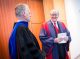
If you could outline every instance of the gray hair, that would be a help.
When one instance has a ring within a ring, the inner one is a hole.
[[[21,17],[23,13],[23,12],[27,11],[28,13],[30,10],[27,4],[18,4],[15,8],[15,13],[17,17]]]
[[[54,9],[50,11],[50,15],[55,14],[59,15],[59,11],[58,10],[54,10]]]

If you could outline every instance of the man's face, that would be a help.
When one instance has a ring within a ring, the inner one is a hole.
[[[54,13],[52,14],[51,15],[51,20],[55,22],[56,21],[57,21],[59,15],[57,14],[59,13]]]
[[[29,23],[31,17],[30,10],[25,9],[24,15],[25,21],[26,19]]]

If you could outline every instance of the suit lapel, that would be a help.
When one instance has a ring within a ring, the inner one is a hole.
[[[64,32],[63,31],[63,28],[60,22],[59,21],[57,22],[60,33]]]
[[[56,36],[55,30],[53,25],[51,21],[48,22],[49,29],[51,36],[55,38]]]

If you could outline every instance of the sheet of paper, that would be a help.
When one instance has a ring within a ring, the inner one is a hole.
[[[58,36],[58,38],[63,38],[67,36],[67,34],[65,33],[59,33]],[[66,43],[66,41],[64,40],[61,41],[61,42],[58,43]]]

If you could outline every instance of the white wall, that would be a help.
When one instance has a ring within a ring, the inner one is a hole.
[[[80,54],[80,0],[65,0],[65,6],[66,14],[67,24],[71,34],[72,40],[72,41],[70,45],[71,59],[76,59],[74,58]]]

